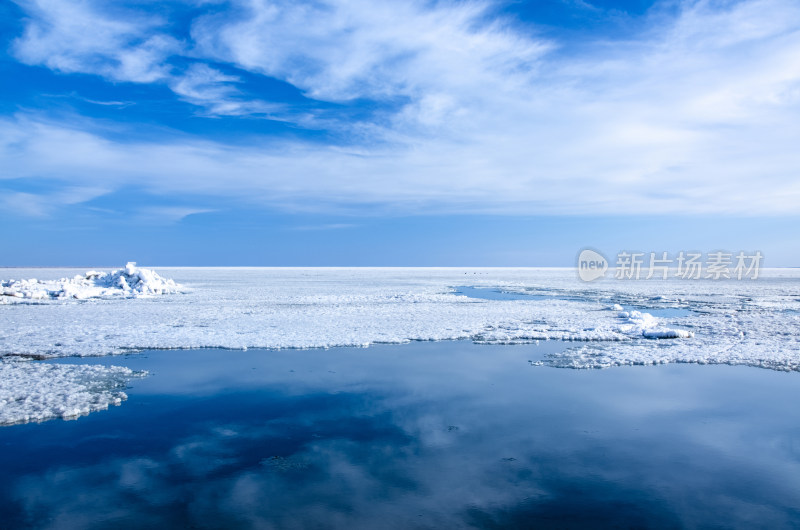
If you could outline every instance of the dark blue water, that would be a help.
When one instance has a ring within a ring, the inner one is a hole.
[[[543,355],[536,346],[484,346],[463,341],[322,350],[256,351],[199,350],[150,352],[143,355],[90,360],[152,371],[148,378],[133,381],[129,400],[118,407],[78,419],[0,428],[0,527],[97,528],[188,527],[205,528],[675,528],[684,527],[791,528],[800,517],[800,374],[727,366],[674,365],[589,371],[530,366],[527,361]],[[562,343],[543,343],[546,350],[567,347]]]

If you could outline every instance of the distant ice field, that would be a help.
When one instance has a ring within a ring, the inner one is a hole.
[[[800,271],[788,269],[762,270],[759,280],[658,280],[581,282],[573,269],[420,268],[155,268],[156,275],[145,272],[106,274],[102,288],[81,292],[88,275],[63,285],[53,281],[87,274],[85,269],[0,269],[0,279],[8,286],[12,280],[37,278],[30,291],[51,289],[34,297],[0,296],[0,354],[5,360],[0,366],[0,422],[13,422],[20,415],[12,411],[26,386],[15,387],[8,381],[27,381],[27,363],[9,359],[107,355],[148,349],[243,348],[283,349],[353,346],[414,341],[466,339],[485,344],[515,344],[547,340],[569,341],[569,347],[535,362],[544,366],[576,368],[605,368],[622,365],[685,362],[747,365],[785,371],[800,371]],[[63,391],[74,395],[76,381],[87,380],[86,374],[71,379],[61,372],[58,379],[70,381]],[[120,274],[127,279],[128,290],[116,295],[113,289]],[[119,398],[111,383],[101,386],[112,401]],[[27,414],[30,419],[46,419],[51,412],[43,405],[41,415]],[[121,375],[116,372],[107,376],[115,382]],[[70,407],[73,417],[80,407]],[[159,283],[145,283],[154,277]]]
[[[577,341],[576,346],[545,364],[594,369],[616,365],[679,362],[746,364],[784,370],[800,370],[800,271],[787,269],[766,270],[758,280],[704,281],[685,280],[580,282],[572,269],[480,269],[358,268],[332,269],[226,268],[157,268],[158,274],[179,284],[186,292],[138,298],[114,297],[87,299],[34,299],[0,305],[3,324],[0,354],[45,357],[106,355],[144,349],[203,348],[301,348],[351,346],[424,340],[468,339],[489,343],[527,342],[537,340]],[[0,269],[2,277],[48,280],[85,273],[77,269]],[[653,340],[660,332],[687,331],[695,336],[671,341]],[[513,293],[517,296],[489,296],[493,293]]]

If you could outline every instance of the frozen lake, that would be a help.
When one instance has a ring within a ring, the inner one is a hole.
[[[148,370],[151,376],[132,381],[125,404],[69,422],[57,421],[0,428],[0,466],[5,477],[0,486],[0,518],[5,525],[49,528],[174,526],[204,528],[341,528],[652,527],[790,527],[800,519],[800,374],[733,366],[673,365],[621,367],[610,370],[565,370],[530,365],[564,344],[501,346],[452,341],[352,348],[264,351],[189,350],[159,351],[91,361]],[[58,362],[79,363],[87,360],[69,358]]]

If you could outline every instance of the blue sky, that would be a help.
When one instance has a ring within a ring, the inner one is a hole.
[[[23,0],[0,4],[0,233],[5,243],[0,265],[111,266],[129,260],[155,265],[571,265],[580,247],[592,246],[612,255],[619,250],[762,250],[766,266],[800,266],[800,177],[800,4],[793,0],[694,1],[544,0],[534,2],[420,1],[272,2],[264,0],[92,1]]]

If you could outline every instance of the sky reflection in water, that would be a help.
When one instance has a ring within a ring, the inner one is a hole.
[[[515,301],[522,300],[526,301],[547,300],[559,299],[564,300],[585,300],[585,298],[563,295],[512,292],[504,291],[499,288],[464,286],[459,286],[454,288],[454,294],[466,296],[470,298],[498,301]],[[682,307],[645,307],[626,305],[622,307],[624,311],[637,311],[649,313],[656,317],[669,318],[689,316],[691,313],[690,309]]]
[[[88,361],[151,370],[151,377],[133,381],[129,400],[118,407],[69,422],[60,421],[0,428],[0,463],[5,479],[0,487],[0,516],[9,526],[138,528],[149,525],[212,527],[310,527],[385,528],[434,527],[745,526],[789,527],[800,518],[800,381],[798,375],[742,367],[679,365],[582,371],[530,366],[527,361],[569,345],[555,342],[534,346],[483,346],[461,341],[321,350],[251,351],[202,350],[157,352]]]

